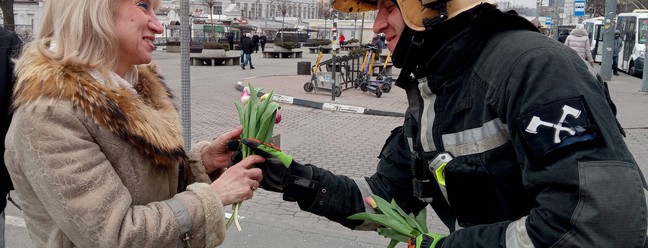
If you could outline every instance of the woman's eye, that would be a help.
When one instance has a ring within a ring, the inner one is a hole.
[[[136,4],[136,5],[142,9],[142,10],[147,11],[149,10],[149,5],[150,7],[149,3],[142,1],[141,1]]]

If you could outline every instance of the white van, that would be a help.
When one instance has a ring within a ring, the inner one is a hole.
[[[631,75],[641,75],[643,71],[643,62],[645,49],[646,37],[648,30],[648,10],[644,9],[638,9],[630,13],[620,13],[617,18],[616,29],[620,31],[623,42],[623,46],[619,54],[618,66],[622,70]]]
[[[595,18],[587,19],[583,21],[583,25],[588,34],[592,56],[595,62],[602,62],[603,40],[603,25],[604,17],[597,17]]]

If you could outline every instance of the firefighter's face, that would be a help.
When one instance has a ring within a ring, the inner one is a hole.
[[[375,34],[385,33],[385,39],[388,44],[388,49],[393,52],[398,41],[405,27],[405,23],[402,15],[399,9],[393,1],[389,0],[378,0],[378,14],[374,23],[373,30]]]

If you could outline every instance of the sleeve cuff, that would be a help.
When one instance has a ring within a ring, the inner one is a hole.
[[[205,223],[205,247],[215,247],[219,245],[224,241],[226,228],[225,227],[225,217],[224,208],[218,194],[213,190],[209,184],[201,183],[195,183],[187,186],[187,191],[190,191],[197,195],[201,202],[204,213]]]
[[[213,181],[210,178],[205,169],[202,158],[202,151],[203,149],[211,143],[207,141],[201,141],[193,146],[188,154],[189,162],[189,168],[192,176],[195,182],[210,183]]]

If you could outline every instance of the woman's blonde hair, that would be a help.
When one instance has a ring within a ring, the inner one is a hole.
[[[16,63],[17,74],[20,74],[20,68],[29,65],[31,55],[39,55],[47,57],[63,65],[79,67],[88,69],[93,68],[103,71],[111,70],[117,59],[117,50],[119,46],[114,27],[114,17],[117,10],[123,0],[49,0],[45,2],[39,33],[35,40],[26,45],[21,56]],[[150,0],[153,7],[159,6],[160,0]]]

